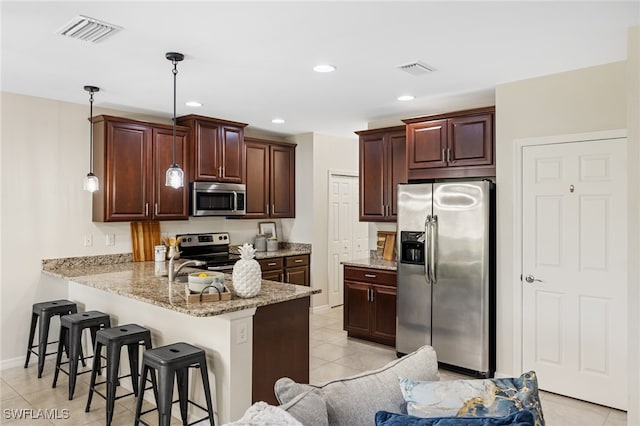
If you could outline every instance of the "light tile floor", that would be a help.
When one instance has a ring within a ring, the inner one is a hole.
[[[394,348],[348,337],[346,332],[342,330],[343,311],[341,306],[311,316],[310,370],[310,383],[320,384],[329,380],[381,367],[397,357]],[[628,424],[626,412],[613,409],[547,392],[541,391],[541,403],[547,426],[620,426]],[[467,379],[471,377],[440,369],[441,380]]]
[[[84,410],[88,388],[89,374],[80,375],[73,401],[68,401],[68,377],[61,373],[56,389],[51,388],[54,367],[53,360],[48,358],[42,379],[36,377],[36,358],[32,357],[29,369],[17,367],[0,371],[0,424],[21,425],[62,425],[67,426],[104,424],[105,413],[104,399],[94,395],[91,411],[86,414]],[[377,368],[396,358],[394,348],[348,337],[342,329],[343,310],[339,307],[310,316],[310,383],[315,384]],[[627,413],[546,392],[541,392],[542,408],[548,426],[609,426],[626,425]],[[131,397],[116,401],[116,409],[112,426],[133,425],[135,400]],[[11,409],[34,409],[28,419],[11,418]],[[442,381],[466,377],[459,374],[441,370]],[[157,413],[153,412],[144,417],[149,424],[157,424]],[[39,410],[45,410],[55,418],[45,418]],[[179,425],[180,421],[175,418],[172,424]]]

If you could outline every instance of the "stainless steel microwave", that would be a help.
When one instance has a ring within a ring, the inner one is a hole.
[[[190,206],[190,216],[240,216],[246,214],[246,185],[242,184],[207,182],[192,182],[190,185],[191,193]]]

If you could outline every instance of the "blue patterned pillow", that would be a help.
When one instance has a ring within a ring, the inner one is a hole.
[[[448,416],[489,417],[503,417],[524,409],[533,411],[536,426],[545,426],[538,391],[537,379],[534,371],[522,374],[519,378],[486,379],[480,380],[462,380],[431,382],[422,382],[400,377],[400,387],[404,398],[407,403],[407,410],[408,414],[419,417],[443,417]]]
[[[375,418],[376,426],[534,426],[534,416],[532,412],[527,410],[523,410],[504,417],[441,417],[423,418],[401,414],[382,411],[377,412]]]

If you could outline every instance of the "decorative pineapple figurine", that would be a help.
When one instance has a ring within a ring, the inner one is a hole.
[[[260,290],[262,277],[260,265],[254,258],[256,249],[250,244],[246,243],[239,248],[240,260],[236,262],[233,269],[232,278],[233,283],[230,290],[236,295],[242,298],[248,298],[256,296]]]

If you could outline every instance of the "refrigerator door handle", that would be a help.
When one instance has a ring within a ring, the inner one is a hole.
[[[430,249],[431,243],[431,222],[432,218],[431,215],[428,215],[425,221],[425,243],[424,241],[425,246],[424,255],[425,275],[425,279],[428,284],[432,284],[431,275],[432,275],[431,270],[430,254],[431,247]]]
[[[430,276],[432,284],[437,284],[437,270],[436,266],[437,264],[437,260],[438,226],[438,220],[437,215],[434,215],[431,220],[431,229],[430,238],[431,236],[430,245],[430,266],[431,276]]]

